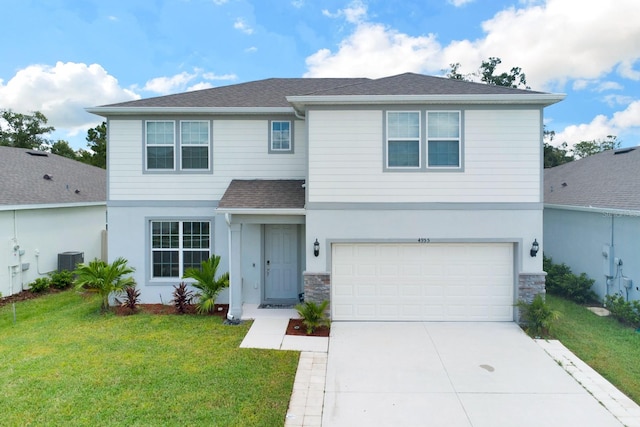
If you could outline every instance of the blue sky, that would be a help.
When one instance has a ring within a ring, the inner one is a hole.
[[[410,0],[90,0],[3,0],[0,5],[3,22],[0,33],[3,44],[0,66],[0,107],[20,112],[42,111],[57,130],[50,138],[68,140],[76,149],[85,147],[86,130],[102,120],[83,111],[85,107],[275,77],[381,77],[409,71],[442,76],[450,63],[459,62],[464,73],[474,72],[485,58],[500,57],[505,70],[518,65],[526,74],[531,89],[568,94],[566,100],[545,110],[546,127],[557,132],[556,143],[573,143],[616,135],[623,146],[640,145],[640,25],[636,25],[640,10],[639,0]]]

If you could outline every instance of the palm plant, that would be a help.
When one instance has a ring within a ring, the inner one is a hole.
[[[228,272],[216,277],[217,271],[220,261],[220,256],[212,255],[209,259],[201,262],[200,268],[188,268],[184,273],[183,278],[190,278],[196,280],[191,285],[199,290],[198,294],[199,300],[197,307],[198,313],[207,313],[213,311],[218,293],[224,288],[229,287],[229,274]]]
[[[330,326],[330,321],[325,312],[328,305],[329,301],[325,300],[321,304],[317,304],[311,301],[308,301],[303,304],[296,305],[295,308],[303,320],[302,322],[305,326],[308,335],[313,333],[315,329],[321,326]]]
[[[135,280],[131,277],[123,277],[134,272],[134,268],[127,266],[127,260],[121,257],[119,257],[110,264],[96,258],[88,264],[79,264],[74,272],[76,276],[75,283],[76,288],[98,293],[101,297],[101,311],[107,311],[109,307],[109,297],[112,293],[117,294],[121,293],[126,287],[135,286]]]

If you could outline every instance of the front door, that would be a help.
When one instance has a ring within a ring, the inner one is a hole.
[[[264,299],[268,301],[279,300],[297,300],[298,294],[298,246],[297,225],[277,225],[265,225],[265,286]]]

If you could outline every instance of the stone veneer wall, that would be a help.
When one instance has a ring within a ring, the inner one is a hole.
[[[304,300],[319,303],[325,300],[330,301],[330,285],[331,279],[329,273],[309,273],[305,272],[303,275],[304,281]],[[330,311],[328,307],[328,311]]]
[[[521,300],[527,303],[531,303],[537,294],[541,294],[544,296],[546,292],[545,284],[546,280],[546,275],[545,271],[540,273],[523,273],[519,274],[518,287],[518,300]],[[519,311],[517,309],[517,319],[518,323],[521,323],[521,319]]]

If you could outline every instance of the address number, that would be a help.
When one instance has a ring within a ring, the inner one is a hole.
[[[426,238],[418,238],[418,243],[430,243],[430,239]]]

